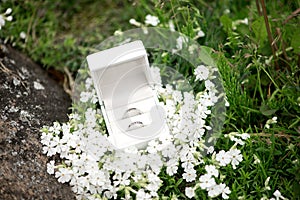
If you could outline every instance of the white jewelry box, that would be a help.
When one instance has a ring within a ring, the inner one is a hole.
[[[116,148],[121,149],[134,145],[139,148],[143,148],[148,141],[161,136],[165,136],[169,135],[169,130],[165,118],[163,109],[159,105],[157,95],[152,86],[153,82],[152,80],[146,51],[141,41],[135,41],[126,44],[102,51],[87,56],[87,60],[98,96],[103,116],[105,120],[109,135],[109,140]]]

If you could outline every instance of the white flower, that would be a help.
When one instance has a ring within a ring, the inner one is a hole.
[[[6,17],[7,22],[8,21],[12,21],[13,17],[11,16],[7,16],[9,17]]]
[[[203,65],[199,65],[195,70],[194,73],[196,76],[196,80],[201,80],[199,81],[205,80],[207,79],[209,75],[209,71],[208,68]]]
[[[213,197],[213,198],[221,194],[221,191],[219,185],[214,185],[214,186],[207,188],[208,194],[209,197]]]
[[[108,188],[105,188],[109,190],[104,192],[104,197],[108,198],[109,199],[113,199],[111,198],[116,199],[117,197],[117,188],[110,185],[111,186],[106,187]]]
[[[271,190],[270,186],[269,185],[270,177],[266,177],[268,178],[265,180],[264,186],[265,185],[264,189],[267,190]]]
[[[220,164],[220,166],[225,166],[231,162],[231,158],[229,154],[223,150],[222,150],[217,154],[216,155],[216,159]]]
[[[248,18],[246,18],[242,20],[237,20],[232,22],[232,26],[233,30],[236,30],[237,26],[241,24],[242,24],[248,25]]]
[[[152,76],[151,76],[155,84],[156,84],[160,85],[162,82],[160,72],[160,68],[153,66],[150,68],[150,72]]]
[[[5,13],[5,15],[7,15],[11,14],[12,10],[11,8],[8,8]]]
[[[208,154],[212,154],[214,151],[214,146],[211,146],[207,148],[207,152]]]
[[[208,196],[211,197],[215,197],[221,194],[222,194],[222,198],[224,199],[228,199],[229,198],[228,194],[232,193],[231,192],[228,187],[224,184],[222,182],[222,184],[211,186],[213,187],[208,188]]]
[[[48,134],[44,132],[43,132],[41,136],[41,142],[42,144],[47,146],[50,145],[51,140],[53,137],[53,135],[52,134]]]
[[[224,199],[228,199],[229,198],[228,194],[232,193],[231,192],[229,188],[229,187],[222,183],[222,184],[219,185],[222,195],[223,200]]]
[[[157,18],[159,17],[153,16],[148,14],[146,17],[145,22],[147,24],[149,24],[153,26],[157,26],[160,22],[161,21]]]
[[[218,177],[219,173],[219,172],[214,165],[207,165],[206,164],[205,169],[210,176],[213,176]]]
[[[205,33],[201,30],[199,30],[197,34],[197,37],[204,37],[205,35]]]
[[[187,169],[189,170],[186,170],[185,174],[184,172],[182,176],[184,180],[185,179],[187,182],[191,182],[195,180],[196,176],[196,170],[192,169]]]
[[[228,152],[231,158],[231,163],[233,167],[233,169],[236,169],[236,165],[238,165],[243,159],[242,155],[241,154],[240,155],[241,151],[237,149],[232,149]]]
[[[243,140],[248,140],[246,139],[250,138],[250,135],[247,133],[243,133],[242,132],[241,137]]]
[[[137,193],[136,194],[136,199],[143,200],[150,200],[151,199],[151,195],[150,194],[145,192],[144,189],[139,189]]]
[[[148,184],[145,188],[150,191],[151,196],[157,196],[156,190],[157,192],[160,187],[161,183],[161,181],[158,182],[152,182]]]
[[[179,51],[180,50],[184,47],[182,46],[188,42],[188,41],[187,37],[180,35],[176,40],[176,47]]]
[[[175,31],[175,27],[173,21],[171,19],[168,24],[169,24],[169,27],[170,31],[174,32]]]
[[[210,80],[205,80],[205,87],[209,90],[213,91],[215,88],[215,84]],[[216,95],[212,93],[211,92],[210,97],[211,99],[213,95]]]
[[[119,29],[114,32],[114,36],[122,36],[123,34],[123,33],[121,29]]]
[[[174,156],[175,156],[175,155],[177,152],[175,146],[173,144],[169,144],[171,145],[167,145],[162,151],[162,155],[165,157],[169,157],[170,158]]]
[[[55,173],[55,177],[59,179],[57,180],[62,183],[64,183],[70,181],[72,173],[72,171],[66,168],[59,168],[57,172]]]
[[[212,175],[206,174],[201,176],[200,176],[199,180],[200,182],[200,186],[202,189],[206,189],[211,187],[215,185],[216,185],[215,179],[210,176]]]
[[[185,195],[189,198],[193,198],[195,196],[195,192],[193,188],[191,187],[186,187],[185,190]]]
[[[0,31],[1,29],[5,24],[5,21],[12,21],[13,17],[11,16],[5,16],[8,15],[12,12],[12,9],[10,8],[8,8],[5,13],[1,14],[0,15]]]
[[[69,116],[70,121],[72,119],[79,121],[80,120],[80,116],[76,113],[71,113]]]
[[[186,170],[193,168],[194,168],[195,163],[196,161],[193,155],[191,155],[186,158],[181,159],[182,163],[183,162],[181,166]]]
[[[277,190],[272,194],[275,196],[276,200],[282,199],[286,199],[287,198],[283,197],[279,190]]]
[[[277,123],[277,117],[276,116],[271,119],[267,120],[266,124],[265,125],[266,128],[269,129],[271,124],[273,124]]]
[[[61,130],[61,126],[60,123],[56,122],[53,122],[53,127],[52,125],[49,129],[49,132],[52,132],[57,135],[59,134]]]
[[[166,170],[167,174],[171,176],[175,174],[176,172],[177,174],[178,166],[178,162],[175,160],[171,160],[169,161],[168,161]]]
[[[249,21],[248,22],[248,18],[244,18],[246,19],[240,21],[240,23],[247,25],[248,25]]]
[[[151,171],[150,170],[148,171],[147,172],[148,181],[153,183],[156,182],[161,182],[160,178],[155,174]]]
[[[159,143],[155,140],[151,140],[148,144],[147,151],[150,153],[157,153],[155,152],[159,151],[160,147]]]
[[[88,176],[81,176],[79,177],[77,182],[79,187],[85,189],[85,187],[88,191],[90,187],[90,183],[89,178]]]
[[[175,90],[174,92],[173,90],[172,97],[174,98],[175,102],[180,103],[183,99],[183,97],[181,91],[179,91]]]
[[[224,100],[225,100],[225,106],[228,107],[230,106],[230,104],[226,96]]]
[[[81,92],[80,95],[80,101],[85,103],[86,102],[91,98],[92,94],[89,92]]]
[[[253,157],[254,155],[254,162],[252,163],[256,164],[259,164],[261,162],[259,158],[254,154]]]
[[[48,163],[47,164],[47,172],[50,174],[54,174],[55,165],[54,167],[54,165],[55,161],[53,160],[52,160]]]
[[[4,14],[0,14],[0,31],[1,29],[5,24],[5,21],[12,21],[13,17],[11,16],[4,16],[8,14],[6,13],[10,13],[11,9],[9,7],[9,9],[8,8]],[[9,11],[10,11],[10,12],[7,12]]]
[[[46,156],[51,156],[56,154],[56,149],[49,146],[44,146],[43,149],[43,153],[46,154],[48,155]]]
[[[189,46],[188,49],[189,53],[192,54],[196,53],[198,49],[198,45],[194,44],[193,44]]]
[[[224,14],[229,14],[230,12],[230,10],[229,9],[225,9],[224,12]]]
[[[231,140],[236,142],[236,144],[243,145],[245,144],[245,142],[239,138],[232,137],[230,138]]]
[[[142,26],[140,25],[142,24],[134,19],[130,19],[129,22],[129,23],[138,27]]]
[[[4,16],[0,14],[0,30],[5,24],[5,20]]]
[[[115,186],[120,185],[126,186],[130,184],[130,179],[129,181],[130,173],[124,173],[123,175],[119,174],[117,174],[113,177],[117,180],[114,181],[114,184]]]
[[[85,85],[86,89],[91,89],[89,88],[93,85],[93,81],[92,78],[87,78],[85,82]]]
[[[20,34],[20,38],[22,39],[26,39],[26,34],[23,30]]]

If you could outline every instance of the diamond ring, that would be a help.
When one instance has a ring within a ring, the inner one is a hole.
[[[135,108],[131,108],[127,109],[123,116],[123,119],[129,118],[135,116],[143,114],[142,113],[139,109]]]
[[[128,131],[133,130],[144,127],[144,126],[143,122],[139,121],[134,121],[136,122],[133,122],[128,125],[128,130],[127,128]]]

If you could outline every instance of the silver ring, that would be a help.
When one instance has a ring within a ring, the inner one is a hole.
[[[134,121],[136,122],[133,122],[128,125],[128,130],[127,128],[128,131],[138,129],[144,127],[144,126],[143,122],[139,121]]]
[[[135,116],[143,114],[142,113],[139,109],[135,108],[131,108],[127,109],[123,116],[123,119],[129,118]]]

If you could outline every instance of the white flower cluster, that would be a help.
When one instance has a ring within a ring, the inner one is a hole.
[[[159,174],[165,165],[166,173],[171,176],[181,176],[183,180],[190,184],[185,190],[185,195],[190,198],[194,196],[198,188],[207,191],[209,197],[216,197],[220,195],[227,200],[230,189],[225,183],[221,183],[221,167],[231,164],[234,170],[242,160],[241,151],[237,149],[235,144],[229,151],[222,150],[216,153],[213,146],[205,146],[205,133],[213,127],[206,125],[206,119],[211,113],[210,107],[215,105],[218,100],[218,94],[211,79],[215,78],[213,74],[214,68],[201,65],[194,71],[197,79],[205,82],[206,89],[196,96],[189,92],[182,92],[175,89],[170,85],[162,87],[158,68],[152,68],[153,76],[157,82],[156,90],[163,101],[161,105],[165,110],[168,125],[171,132],[170,136],[151,140],[146,149],[142,150],[132,147],[122,150],[115,149],[108,140],[104,122],[99,109],[95,106],[98,101],[91,78],[86,78],[84,90],[80,94],[80,103],[85,105],[84,109],[77,109],[78,113],[71,113],[69,122],[61,124],[56,122],[50,127],[43,127],[41,141],[43,145],[43,152],[49,157],[59,154],[63,162],[57,163],[52,159],[47,165],[47,173],[54,174],[58,181],[63,183],[68,182],[79,199],[123,198],[128,199],[134,197],[138,199],[160,199],[158,192],[162,184]],[[204,167],[207,173],[202,175],[197,174],[198,167]],[[249,137],[244,134],[230,134],[244,140]],[[205,157],[200,153],[205,149],[211,154],[211,158]],[[179,172],[179,168],[183,168],[183,172]],[[207,159],[210,164],[206,164]],[[241,146],[243,143],[238,142]]]
[[[276,124],[277,122],[277,117],[275,117],[277,116],[273,117],[270,119],[268,119],[265,125],[265,128],[269,129],[271,124]]]
[[[249,22],[248,18],[246,18],[242,19],[236,20],[232,22],[232,29],[235,30],[236,30],[238,25],[243,24],[248,25],[249,23]]]
[[[245,143],[244,141],[250,138],[250,135],[247,133],[243,133],[241,134],[237,132],[232,132],[230,133],[225,135],[225,137],[229,137],[230,140],[235,142],[234,146],[239,145],[244,145]]]
[[[12,21],[13,17],[10,15],[12,11],[12,9],[10,8],[8,8],[5,13],[1,14],[0,15],[0,31],[1,29],[5,24],[5,21]]]
[[[149,14],[147,15],[146,15],[144,23],[145,23],[145,25],[150,25],[156,27],[160,22],[159,18],[156,16],[154,16]],[[139,22],[136,20],[132,18],[132,19],[129,20],[129,23],[133,25],[138,27],[142,27],[145,26],[140,22]]]
[[[289,200],[283,196],[279,190],[277,190],[273,193],[274,197],[270,198],[269,198],[264,194],[262,198],[259,200],[281,200],[279,199],[285,200]],[[269,185],[270,177],[266,177],[268,178],[265,180],[264,190],[267,191],[271,190],[271,187]]]
[[[213,163],[216,163],[213,165],[205,165],[205,169],[207,173],[199,177],[199,183],[198,183],[193,187],[188,187],[185,189],[185,193],[187,197],[191,198],[195,196],[195,190],[199,188],[199,187],[204,190],[208,191],[208,196],[213,198],[218,196],[221,195],[223,199],[228,199],[231,192],[228,186],[224,183],[217,184],[216,179],[220,178],[219,177],[220,172],[219,171],[222,166],[225,166],[231,163],[234,170],[236,167],[243,159],[242,155],[240,150],[236,149],[233,148],[226,152],[226,151],[222,150],[217,153],[218,154],[213,153],[212,159]]]
[[[85,103],[88,102],[92,102],[94,105],[97,101],[98,103],[97,93],[96,95],[96,90],[93,88],[91,88],[93,84],[93,82],[91,78],[87,78],[89,79],[86,79],[85,88],[86,86],[86,91],[81,92],[80,95],[80,101]]]

